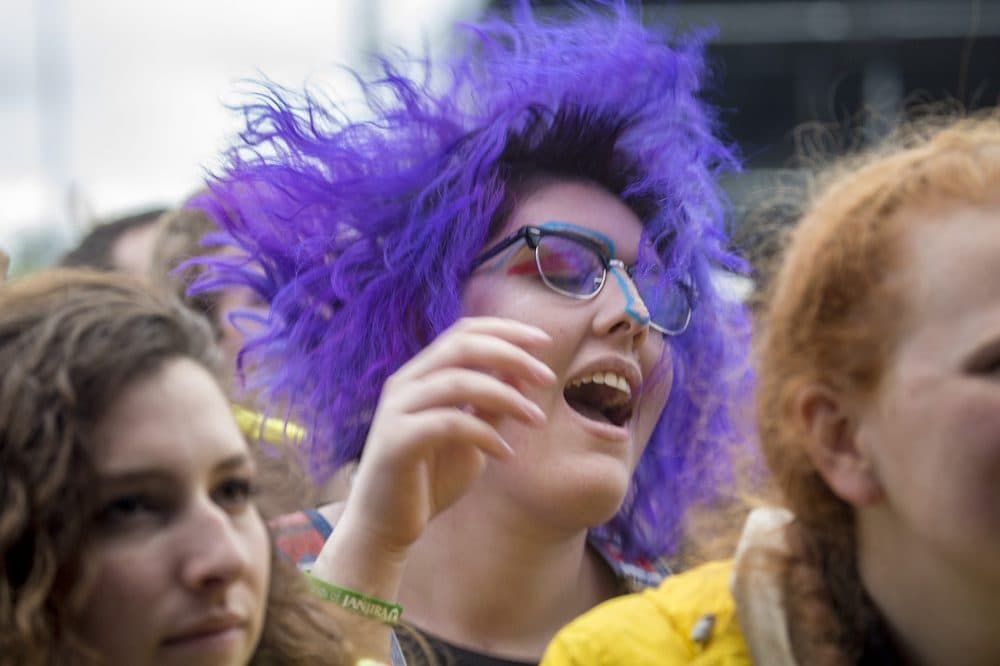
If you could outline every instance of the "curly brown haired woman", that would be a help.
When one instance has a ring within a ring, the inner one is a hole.
[[[603,663],[709,663],[787,665],[905,664],[1000,665],[1000,244],[1000,119],[986,117],[959,121],[943,128],[911,127],[885,149],[845,163],[833,175],[793,232],[780,269],[774,276],[758,333],[758,415],[761,444],[789,512],[754,513],[736,563],[714,563],[669,580],[655,592],[607,604],[563,631],[550,648],[545,664]]]
[[[7,664],[325,664],[347,663],[345,649],[321,603],[309,596],[294,570],[272,556],[270,539],[254,503],[255,466],[214,373],[218,353],[207,325],[174,302],[123,276],[59,270],[0,285],[0,663]]]

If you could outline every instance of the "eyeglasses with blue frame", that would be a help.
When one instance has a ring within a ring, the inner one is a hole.
[[[637,265],[626,266],[622,261],[609,256],[608,248],[596,239],[564,228],[529,226],[523,227],[482,252],[473,262],[472,271],[513,245],[523,240],[534,252],[535,264],[544,284],[557,293],[576,299],[586,300],[596,297],[605,285],[608,273],[615,267],[631,279],[649,314],[649,326],[665,335],[675,336],[684,332],[689,324],[695,301],[695,292],[690,280],[672,280],[667,278],[659,264],[651,264],[640,269]]]

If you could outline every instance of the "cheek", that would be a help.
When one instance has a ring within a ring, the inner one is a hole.
[[[955,409],[950,424],[957,442],[967,442],[971,450],[964,452],[995,459],[1000,453],[1000,381],[996,384],[976,379],[974,386],[969,386],[967,390],[961,393],[955,391],[955,401],[961,404],[961,409]]]
[[[462,316],[493,316],[507,318],[531,324],[547,330],[551,334],[558,323],[566,319],[564,311],[552,307],[560,304],[561,299],[565,298],[537,286],[493,273],[475,275],[464,287],[461,297]]]
[[[640,400],[636,434],[641,448],[636,455],[637,461],[645,447],[666,405],[673,382],[673,358],[669,348],[656,333],[657,340],[648,341],[640,355],[644,376],[643,392]]]
[[[946,422],[947,431],[940,433],[938,445],[942,468],[946,464],[955,469],[956,478],[952,481],[965,499],[967,505],[959,508],[964,511],[981,511],[987,508],[992,512],[1000,508],[1000,388],[985,382],[976,381],[974,385],[970,383],[966,392],[954,391],[955,407]]]
[[[492,314],[493,288],[491,290],[492,276],[484,276],[474,275],[463,288],[460,299],[462,314],[466,316],[478,316]]]
[[[272,553],[273,551],[269,536],[262,520],[260,520],[260,530],[255,540],[257,557],[255,561],[260,563],[256,566],[257,578],[262,582],[262,588],[266,590],[269,582],[272,564]]]
[[[272,567],[272,558],[273,548],[265,525],[259,514],[255,510],[246,531],[247,546],[252,558],[249,574],[253,594],[256,598],[256,605],[259,610],[258,615],[262,619],[265,614]]]
[[[113,546],[97,550],[90,556],[91,568],[90,588],[93,600],[99,601],[105,596],[128,598],[141,594],[152,596],[157,594],[155,589],[166,576],[166,554],[148,553],[144,548],[131,545]]]
[[[880,415],[879,427],[869,439],[869,447],[880,480],[894,503],[916,521],[931,519],[955,525],[971,519],[987,507],[994,512],[1000,503],[1000,392],[981,381],[962,379],[957,381],[915,382],[903,386],[887,410]],[[943,513],[953,516],[945,521],[940,518]]]
[[[639,361],[644,376],[641,404],[643,410],[655,412],[657,417],[664,407],[672,387],[674,376],[674,353],[671,347],[660,334],[651,331],[639,353]]]
[[[79,613],[76,617],[78,631],[85,642],[107,655],[120,655],[131,652],[135,646],[141,646],[153,633],[151,628],[158,604],[166,592],[166,576],[162,566],[163,558],[155,553],[145,553],[139,548],[122,546],[118,547],[98,547],[88,555],[89,565],[87,585],[80,598]]]

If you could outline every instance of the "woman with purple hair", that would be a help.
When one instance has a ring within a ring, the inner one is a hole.
[[[484,664],[536,663],[558,627],[606,598],[662,579],[665,563],[681,555],[689,509],[727,502],[733,472],[729,453],[743,441],[735,421],[746,387],[744,310],[719,296],[709,276],[716,269],[740,270],[743,264],[725,249],[724,206],[715,181],[718,171],[736,167],[732,151],[715,138],[714,116],[699,97],[705,68],[699,36],[670,43],[641,24],[624,2],[614,2],[545,23],[520,2],[509,17],[465,27],[466,47],[439,69],[422,60],[380,61],[381,75],[360,83],[369,116],[355,120],[331,102],[270,87],[245,109],[246,127],[206,202],[248,262],[216,257],[200,289],[245,283],[271,305],[265,329],[242,352],[261,373],[265,395],[305,422],[305,452],[316,479],[357,461],[349,497],[343,506],[287,516],[275,522],[280,546],[306,569],[318,591],[358,614],[351,636],[363,651],[386,652],[392,623],[404,645],[422,645],[444,661]]]

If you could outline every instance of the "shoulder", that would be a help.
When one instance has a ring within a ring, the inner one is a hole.
[[[591,532],[588,536],[588,545],[599,555],[615,574],[622,586],[621,592],[636,592],[659,585],[670,573],[669,568],[663,560],[652,560],[641,558],[627,557],[616,540]]]
[[[542,666],[566,666],[580,664],[614,666],[629,664],[711,664],[736,666],[750,663],[735,617],[733,599],[728,587],[733,565],[730,561],[710,563],[666,579],[659,587],[605,602],[571,623],[558,633],[543,658]]]

